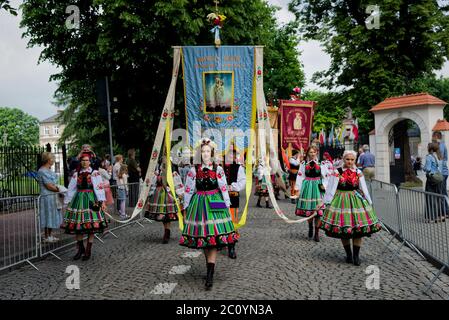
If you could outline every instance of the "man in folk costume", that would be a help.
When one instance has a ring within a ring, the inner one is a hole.
[[[240,195],[239,192],[245,187],[246,183],[246,178],[245,171],[242,165],[237,162],[237,153],[235,148],[231,148],[226,157],[225,162],[224,169],[226,177],[226,180],[229,186],[229,194],[231,202],[230,210],[233,223],[236,224],[238,221],[239,199]],[[235,244],[228,246],[228,254],[231,259],[236,259]]]
[[[288,180],[289,180],[291,191],[291,197],[295,197],[298,193],[298,192],[295,187],[297,175],[300,167],[299,151],[297,150],[293,150],[292,155],[293,155],[290,159],[289,161],[290,165],[289,176]],[[292,204],[297,202],[293,199],[291,199]]]

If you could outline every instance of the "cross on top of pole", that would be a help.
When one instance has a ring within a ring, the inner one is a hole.
[[[215,4],[215,11],[218,12],[218,8],[219,0],[213,0],[213,1]]]

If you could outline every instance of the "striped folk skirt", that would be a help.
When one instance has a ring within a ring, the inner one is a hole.
[[[211,191],[197,191],[193,196],[187,209],[181,238],[179,244],[191,248],[199,249],[214,248],[221,248],[236,243],[239,237],[235,231],[231,216],[228,208],[218,209],[211,209],[210,201],[223,201],[223,197],[218,189]]]
[[[327,208],[320,220],[320,228],[324,230],[327,236],[335,238],[340,238],[347,239],[364,237],[381,230],[381,226],[373,208],[365,198],[356,190],[350,191],[337,190],[333,200]]]
[[[93,206],[96,201],[96,197],[92,189],[87,191],[78,191],[74,196],[66,211],[61,228],[65,229],[65,233],[72,234],[79,234],[102,233],[108,226],[105,218],[105,214],[100,208]]]
[[[149,197],[148,204],[148,208],[145,214],[150,219],[162,222],[178,221],[177,208],[174,199],[170,192],[166,190],[163,186],[158,186],[154,192],[152,196]]]
[[[297,216],[308,217],[317,212],[318,216],[322,216],[324,207],[323,198],[324,192],[319,188],[322,183],[321,178],[307,178],[307,177],[303,180],[302,184],[299,197],[297,200],[295,213]]]

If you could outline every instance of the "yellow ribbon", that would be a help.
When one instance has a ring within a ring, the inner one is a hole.
[[[175,191],[174,184],[173,176],[170,157],[171,151],[170,127],[170,121],[167,121],[166,125],[165,134],[165,140],[167,155],[167,182],[169,186],[175,202],[178,212],[179,228],[182,232],[184,226],[183,219],[183,217],[178,199],[178,198]]]

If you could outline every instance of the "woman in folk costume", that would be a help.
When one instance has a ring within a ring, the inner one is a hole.
[[[254,173],[256,177],[256,194],[258,197],[257,207],[262,208],[261,201],[262,197],[266,198],[265,199],[266,204],[266,208],[274,208],[270,205],[269,200],[269,192],[267,183],[266,178],[264,174],[265,166],[262,158],[259,158],[258,163],[257,169]],[[271,180],[272,178],[272,184],[274,179],[274,175],[270,175]]]
[[[224,167],[224,171],[226,176],[226,180],[228,184],[229,195],[231,203],[230,210],[233,223],[236,224],[238,220],[239,200],[240,196],[239,192],[245,187],[246,183],[246,178],[245,171],[242,165],[237,162],[237,154],[235,149],[232,149],[232,152],[228,152],[225,163]],[[228,248],[228,256],[232,259],[236,259],[235,244],[231,244]]]
[[[216,165],[213,161],[215,145],[210,139],[202,139],[197,150],[196,161],[201,163],[192,167],[187,176],[184,197],[183,209],[184,225],[180,241],[180,245],[198,249],[203,249],[206,258],[207,270],[207,274],[205,286],[206,290],[210,290],[213,284],[213,278],[217,255],[217,251],[221,248],[231,246],[237,242],[239,236],[235,231],[231,216],[229,210],[231,203],[228,192],[228,186],[223,168]]]
[[[335,169],[330,181],[324,197],[324,201],[326,205],[326,209],[320,221],[320,226],[329,237],[340,238],[346,252],[346,262],[360,266],[359,252],[362,242],[362,237],[368,236],[380,230],[381,226],[372,206],[372,202],[368,191],[363,173],[355,166],[355,160],[357,155],[355,151],[345,151],[343,157],[344,164],[341,168]],[[353,239],[353,247],[351,251],[350,239]]]
[[[290,164],[289,175],[288,179],[290,184],[291,193],[291,197],[295,197],[299,194],[298,193],[295,187],[298,172],[300,168],[300,163],[301,159],[300,158],[300,154],[298,150],[293,150],[292,153],[293,156],[290,158],[289,163]],[[295,203],[295,199],[291,199],[291,203]]]
[[[320,217],[323,213],[323,198],[326,185],[326,181],[324,179],[326,175],[326,167],[321,165],[318,159],[318,149],[312,145],[308,149],[306,155],[306,161],[301,164],[300,169],[297,176],[296,187],[299,191],[299,197],[297,200],[295,214],[298,216],[309,217],[316,213],[315,219],[308,219],[309,227],[308,237],[313,239],[317,242],[319,242],[319,228],[318,224]],[[313,223],[315,220],[315,230],[313,227]]]
[[[148,207],[145,215],[150,219],[163,223],[164,230],[164,234],[162,242],[164,244],[168,244],[170,237],[170,225],[172,221],[177,221],[178,217],[177,212],[178,212],[176,204],[169,187],[167,183],[166,157],[163,156],[158,170],[153,177],[152,186],[152,190],[150,190],[150,195],[148,201]],[[183,194],[178,192],[184,188],[180,179],[176,184],[175,190],[177,194]],[[179,177],[179,174],[175,171],[173,174],[174,178]],[[173,180],[177,182],[177,179]]]
[[[68,204],[61,228],[65,229],[66,234],[76,234],[77,246],[78,250],[73,259],[78,261],[82,256],[82,260],[88,260],[91,256],[91,250],[95,233],[102,233],[107,226],[105,217],[106,199],[101,176],[97,170],[93,170],[90,165],[91,161],[92,153],[81,153],[80,158],[81,165],[73,175],[68,186],[68,193],[64,200],[65,204]],[[83,237],[86,233],[88,236],[88,240],[86,248],[84,246]]]

